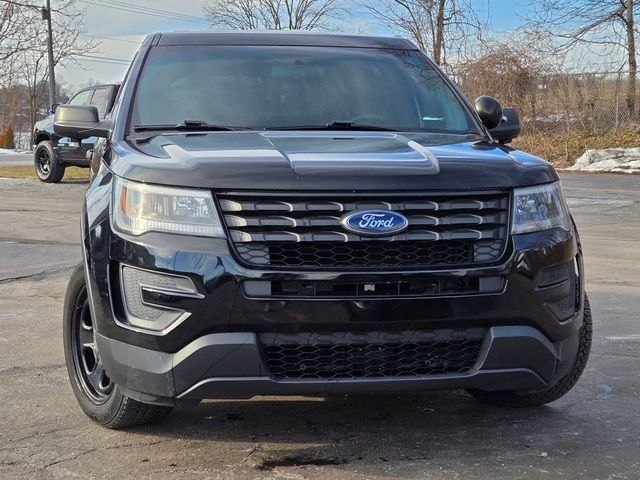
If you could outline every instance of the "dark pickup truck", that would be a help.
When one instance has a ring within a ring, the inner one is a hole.
[[[589,358],[592,319],[585,291],[581,244],[556,172],[548,163],[507,145],[521,131],[518,115],[487,96],[470,103],[437,66],[409,41],[391,38],[291,33],[177,33],[149,35],[133,63],[109,119],[102,121],[96,106],[59,106],[54,129],[61,138],[99,137],[93,158],[95,175],[86,192],[82,220],[83,261],[72,274],[65,299],[63,330],[67,369],[76,398],[87,415],[104,426],[117,428],[161,420],[174,406],[210,398],[249,398],[256,395],[328,395],[392,393],[462,388],[481,401],[511,407],[540,406],[564,396],[577,382]]]
[[[49,183],[58,183],[63,179],[66,166],[89,167],[90,161],[89,156],[97,139],[93,137],[78,139],[72,139],[56,135],[53,127],[54,115],[58,105],[53,105],[52,114],[35,124],[33,135],[34,151],[34,165],[37,176],[41,181]],[[120,86],[119,83],[93,86],[82,90],[75,94],[68,103],[69,105],[88,106],[94,106],[98,109],[99,117],[103,118],[111,111]]]

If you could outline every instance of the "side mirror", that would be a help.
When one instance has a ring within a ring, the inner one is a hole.
[[[58,103],[54,103],[51,107],[50,113],[54,115],[57,109],[60,104]]]
[[[509,143],[521,134],[521,126],[519,114],[516,110],[509,108],[503,108],[503,118],[501,123],[495,128],[489,131],[493,138],[501,143]]]
[[[60,105],[56,110],[54,121],[54,130],[55,134],[61,137],[67,137],[78,140],[91,137],[98,137],[107,138],[110,134],[112,124],[110,120],[100,121],[99,114],[97,107],[93,106]]]
[[[503,110],[501,105],[495,98],[488,96],[480,96],[475,101],[475,109],[483,124],[487,129],[491,130],[499,126],[502,120],[503,114]]]

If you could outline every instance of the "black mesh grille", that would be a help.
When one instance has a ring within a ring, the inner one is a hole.
[[[410,195],[406,196],[317,194],[301,196],[294,194],[279,195],[240,193],[217,193],[230,238],[240,260],[249,266],[261,266],[310,269],[345,268],[391,268],[453,266],[463,266],[497,261],[505,251],[508,226],[509,195],[505,192],[466,194]],[[350,213],[371,209],[391,210],[403,214],[408,220],[409,226],[406,230],[389,237],[369,237],[349,231],[342,226],[341,220]]]
[[[480,353],[485,332],[481,329],[447,330],[427,332],[410,331],[394,333],[381,332],[351,333],[342,332],[325,334],[302,333],[289,335],[283,334],[264,334],[260,336],[265,362],[273,377],[280,380],[293,379],[322,379],[421,376],[465,374],[473,368]]]
[[[352,244],[343,243],[279,242],[247,246],[239,244],[238,251],[243,259],[251,263],[262,263],[274,266],[309,267],[374,267],[460,265],[473,263],[474,255],[474,242],[455,241],[445,242],[415,241],[417,242],[356,242]]]

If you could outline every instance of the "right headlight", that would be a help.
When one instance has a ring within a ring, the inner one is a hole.
[[[113,205],[113,222],[117,231],[137,236],[150,231],[200,236],[225,238],[224,231],[210,192],[205,190],[178,188],[146,184],[130,181],[117,177],[114,182]]]
[[[515,189],[514,194],[512,229],[513,234],[529,233],[559,227],[569,231],[571,227],[571,220],[568,208],[559,182],[549,184]]]

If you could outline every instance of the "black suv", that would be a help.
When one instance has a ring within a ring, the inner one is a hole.
[[[64,309],[64,345],[71,384],[82,409],[98,423],[115,428],[159,420],[178,404],[213,398],[249,398],[256,395],[335,395],[464,388],[481,401],[508,406],[537,406],[556,400],[573,387],[586,365],[591,341],[591,316],[584,288],[581,246],[555,171],[548,163],[505,145],[520,132],[518,115],[486,96],[471,105],[449,79],[410,42],[399,39],[306,34],[231,33],[180,33],[149,36],[132,64],[109,119],[101,121],[96,107],[62,106],[56,111],[55,132],[75,139],[96,135],[95,176],[87,191],[82,226],[83,263],[72,273]]]
[[[91,153],[97,139],[93,137],[79,138],[72,139],[56,135],[53,127],[54,115],[58,106],[56,103],[51,110],[52,114],[35,124],[33,135],[34,151],[34,168],[39,179],[44,182],[51,183],[59,183],[64,177],[66,166],[89,167]],[[87,106],[91,105],[97,107],[100,119],[106,117],[112,108],[120,86],[119,84],[109,84],[107,85],[96,85],[78,92],[69,100],[69,105]]]

